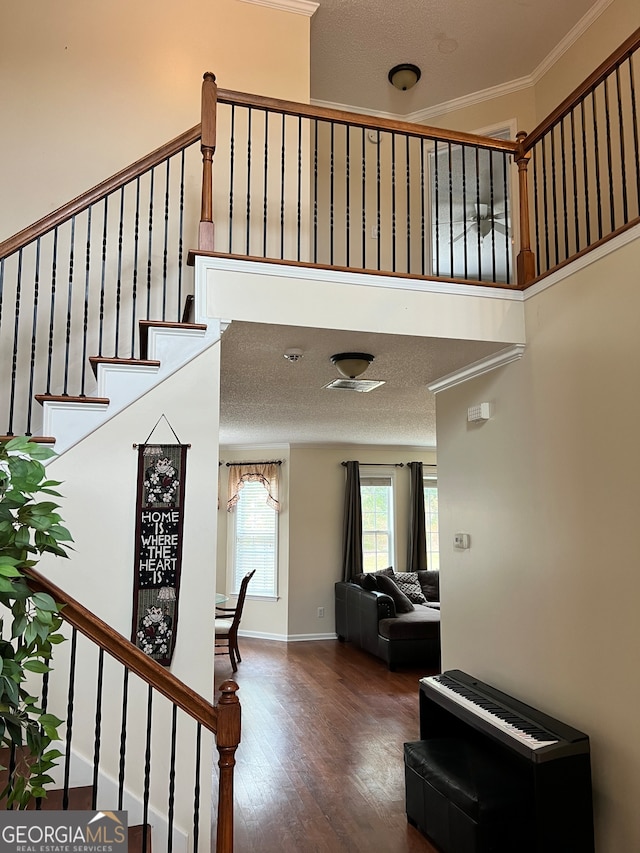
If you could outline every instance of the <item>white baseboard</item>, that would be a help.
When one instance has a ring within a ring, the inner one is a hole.
[[[237,636],[242,637],[271,640],[281,642],[299,642],[317,640],[337,640],[336,632],[319,634],[299,634],[293,635],[271,634],[262,632],[248,631],[239,631]]]

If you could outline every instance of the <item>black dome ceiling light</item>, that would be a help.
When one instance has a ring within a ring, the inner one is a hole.
[[[341,375],[348,379],[354,379],[363,374],[370,364],[374,359],[373,355],[367,353],[355,352],[345,352],[331,356],[331,360]]]
[[[408,63],[403,63],[395,66],[388,72],[388,78],[390,83],[396,88],[402,91],[405,91],[413,87],[419,80],[421,76],[421,69],[416,65]]]

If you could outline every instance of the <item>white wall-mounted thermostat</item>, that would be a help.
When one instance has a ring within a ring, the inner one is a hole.
[[[470,548],[470,535],[467,533],[455,533],[454,536],[454,548],[462,550],[466,550]]]

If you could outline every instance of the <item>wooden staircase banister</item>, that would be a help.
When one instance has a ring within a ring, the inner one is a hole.
[[[211,732],[217,733],[219,724],[218,708],[210,703],[127,640],[119,633],[64,591],[34,569],[25,569],[24,572],[28,579],[29,586],[35,591],[49,593],[58,604],[64,604],[62,614],[64,619],[134,673],[157,690]],[[225,709],[234,701],[230,697],[238,688],[236,682],[225,682],[221,689],[225,698]],[[226,741],[229,737],[228,730],[234,726],[227,723],[225,727]]]
[[[285,100],[217,88],[217,102],[259,108],[274,112],[288,114],[310,119],[320,119],[348,125],[383,131],[404,133],[419,137],[457,144],[466,144],[514,154],[518,149],[518,143],[514,141],[483,136],[391,119],[383,118]]]
[[[191,128],[115,174],[0,243],[0,259],[7,257],[91,206],[152,168],[196,141],[200,138],[201,125],[198,124]]]

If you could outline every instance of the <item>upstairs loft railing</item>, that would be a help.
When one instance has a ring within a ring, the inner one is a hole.
[[[185,298],[194,288],[185,253],[197,243],[199,252],[431,279],[521,288],[638,221],[640,192],[637,99],[639,29],[531,134],[519,133],[516,140],[480,137],[217,89],[213,75],[206,73],[202,91],[202,123],[0,245],[0,408],[0,434],[39,434],[42,418],[35,394],[85,399],[94,393],[95,381],[87,362],[91,356],[130,358],[139,356],[138,319],[180,321]]]
[[[142,833],[142,853],[184,850],[223,853],[233,852],[233,780],[236,750],[240,740],[240,706],[234,681],[223,682],[218,704],[212,705],[39,573],[31,569],[28,582],[34,591],[46,592],[64,606],[60,612],[68,627],[69,641],[56,647],[52,671],[44,674],[41,687],[34,686],[45,710],[65,720],[60,729],[62,742],[56,745],[63,754],[55,769],[58,776],[56,807],[128,810],[128,824],[152,828]],[[214,835],[208,821],[210,789],[206,775],[211,776],[211,751],[206,738],[214,734],[219,757],[216,829]],[[84,798],[81,807],[76,803],[78,794]]]
[[[616,235],[640,221],[640,157],[637,83],[640,79],[640,29],[638,29],[536,128],[523,139],[523,150],[531,159],[529,180],[533,228],[532,238],[536,261],[535,274],[539,276],[549,272]]]

